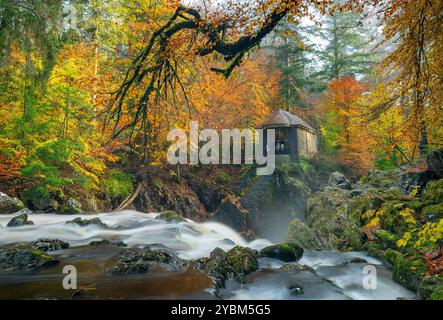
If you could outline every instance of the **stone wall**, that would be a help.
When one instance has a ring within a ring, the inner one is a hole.
[[[300,158],[301,157],[305,157],[310,158],[314,157],[317,153],[318,148],[317,143],[317,136],[315,133],[305,130],[301,128],[298,128],[297,131],[298,149]]]

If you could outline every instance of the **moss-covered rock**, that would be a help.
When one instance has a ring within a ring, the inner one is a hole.
[[[297,245],[289,243],[279,244],[267,247],[261,250],[260,253],[261,256],[281,260],[287,262],[292,262],[297,261],[301,259],[304,251],[302,248]]]
[[[174,211],[170,210],[162,212],[155,218],[164,220],[168,222],[176,221],[179,222],[185,221],[187,220]]]
[[[32,221],[28,220],[28,215],[26,214],[21,214],[13,218],[8,222],[7,227],[15,227],[27,225],[32,225],[34,224]]]
[[[245,247],[237,246],[229,250],[226,254],[226,259],[231,268],[235,278],[238,282],[245,283],[244,276],[258,270],[259,265],[258,262],[258,251]]]
[[[443,275],[434,275],[432,276],[427,276],[423,279],[418,288],[418,295],[420,299],[429,300],[443,300]]]
[[[66,242],[61,240],[55,239],[50,239],[42,238],[32,242],[32,248],[38,250],[45,252],[60,250],[69,248],[70,247],[69,243]]]
[[[400,253],[394,250],[388,250],[385,254],[386,259],[393,265],[393,280],[405,287],[416,292],[427,270],[426,266],[422,258],[417,256],[407,256]]]
[[[152,266],[160,266],[172,271],[182,271],[187,265],[186,261],[180,258],[174,253],[164,250],[152,250],[148,248],[141,249],[137,248],[132,248],[124,251],[117,256],[118,261],[109,268],[107,270],[108,273],[115,275],[140,274],[148,272]]]
[[[220,289],[225,287],[225,282],[230,279],[234,279],[241,283],[245,283],[246,279],[245,276],[257,270],[258,270],[258,252],[249,248],[237,246],[226,252],[219,248],[214,249],[211,253],[209,257],[202,258],[190,261],[188,265],[190,269],[206,273],[213,279],[213,286],[215,290],[215,294],[218,295]]]
[[[86,219],[82,219],[79,217],[78,217],[74,219],[65,223],[70,224],[76,224],[83,227],[83,226],[96,225],[106,229],[106,228],[110,228],[98,218]]]
[[[4,271],[21,270],[30,270],[57,265],[60,262],[55,258],[42,251],[33,249],[6,249],[4,250],[0,250],[0,270]]]
[[[10,197],[4,193],[0,192],[0,214],[9,214],[14,213],[21,210],[25,208],[25,207],[22,201],[17,198]]]
[[[66,214],[79,214],[83,213],[82,206],[80,202],[73,198],[69,198],[66,202],[61,208],[60,212]]]

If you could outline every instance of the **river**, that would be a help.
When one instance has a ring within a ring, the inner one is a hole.
[[[155,218],[157,214],[153,213],[147,214],[128,210],[115,213],[106,213],[91,215],[30,214],[29,219],[33,221],[34,225],[7,228],[6,224],[15,215],[0,215],[0,247],[11,247],[20,243],[34,241],[40,238],[60,239],[71,244],[69,249],[49,252],[61,261],[60,265],[36,271],[0,272],[0,299],[71,299],[72,291],[63,289],[62,282],[64,275],[62,271],[64,265],[75,265],[78,273],[78,286],[84,290],[81,298],[120,299],[215,299],[211,287],[211,281],[207,276],[197,272],[173,272],[159,269],[140,275],[116,276],[104,272],[115,255],[122,251],[122,247],[110,246],[87,246],[92,241],[101,240],[122,241],[129,247],[139,247],[168,248],[176,252],[182,259],[194,259],[207,256],[216,246],[228,251],[237,244],[259,250],[273,243],[265,239],[257,239],[249,243],[232,229],[222,224],[213,222],[198,223],[188,220],[184,222],[168,222]],[[306,251],[298,263],[312,268],[316,271],[288,272],[281,269],[284,263],[278,260],[263,258],[259,258],[260,270],[248,276],[248,283],[243,285],[233,281],[228,281],[226,288],[221,291],[221,299],[381,299],[415,298],[415,294],[392,281],[392,271],[378,260],[368,256],[363,252]],[[368,265],[373,265],[377,272],[377,285],[375,289],[364,289],[362,284],[364,276],[363,268]],[[98,217],[111,228],[105,229],[95,225],[81,226],[65,223],[77,217],[88,219]],[[363,259],[367,262],[348,263],[355,258]]]

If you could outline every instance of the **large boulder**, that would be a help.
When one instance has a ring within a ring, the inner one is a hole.
[[[65,249],[69,248],[69,243],[56,239],[50,239],[42,238],[32,242],[32,248],[38,250],[45,252],[47,252]]]
[[[261,256],[280,260],[286,262],[295,262],[301,259],[304,251],[300,246],[294,244],[288,243],[283,244],[279,244],[266,247],[261,250],[260,253]]]
[[[141,249],[137,248],[133,248],[123,251],[117,258],[117,262],[106,271],[111,274],[115,275],[138,274],[146,273],[154,266],[160,266],[168,270],[175,271],[183,271],[187,265],[186,261],[179,258],[175,253],[164,250],[152,250],[148,248]]]
[[[434,150],[428,153],[426,160],[427,164],[429,170],[433,171],[436,175],[436,176],[440,178],[443,177],[443,149],[437,149],[439,150]]]
[[[351,183],[350,182],[342,173],[335,171],[329,176],[329,179],[328,184],[332,187],[346,190],[350,190],[352,187]]]
[[[218,295],[220,289],[225,287],[225,282],[230,279],[233,279],[241,283],[245,283],[247,275],[258,270],[259,265],[258,262],[258,252],[253,249],[237,246],[226,252],[219,248],[212,251],[209,257],[201,258],[196,260],[190,261],[189,266],[190,269],[206,273],[213,279],[215,294]]]
[[[0,214],[9,214],[14,213],[21,210],[25,208],[25,207],[22,201],[17,198],[13,197],[9,197],[9,196],[1,192],[0,193]]]
[[[213,220],[220,222],[227,225],[236,230],[241,232],[246,230],[249,226],[248,219],[249,214],[247,210],[243,208],[237,198],[233,195],[230,195],[223,199],[219,207],[212,217]]]
[[[0,251],[0,270],[4,271],[21,270],[29,270],[52,266],[56,265],[60,262],[57,259],[41,251],[32,249],[5,249]]]
[[[8,222],[7,227],[14,227],[28,225],[33,225],[34,223],[32,221],[28,220],[28,215],[26,214],[21,214],[13,218]]]

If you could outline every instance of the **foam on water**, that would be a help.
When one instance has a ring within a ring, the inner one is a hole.
[[[168,222],[159,219],[155,219],[158,214],[154,213],[142,213],[128,210],[116,213],[106,213],[95,215],[68,215],[46,214],[30,214],[29,218],[35,224],[11,228],[4,227],[14,215],[0,215],[0,245],[12,243],[33,241],[39,238],[53,238],[69,242],[73,246],[85,245],[93,241],[102,239],[125,242],[129,247],[143,247],[147,245],[160,244],[177,251],[181,258],[192,259],[207,256],[214,248],[219,247],[225,250],[229,250],[236,245],[247,246],[258,250],[272,244],[269,240],[259,239],[249,243],[235,231],[223,224],[214,222],[197,223],[190,220],[182,222]],[[99,218],[111,228],[105,229],[95,225],[91,225],[82,227],[75,224],[66,224],[66,222],[78,217],[85,219]]]

